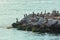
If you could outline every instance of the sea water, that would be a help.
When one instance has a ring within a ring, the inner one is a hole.
[[[8,29],[0,28],[0,40],[60,40],[60,35],[46,34],[48,33],[43,34],[39,34],[31,32],[18,30],[14,29]]]
[[[45,34],[43,35],[30,32],[26,31],[19,31],[15,29],[5,29],[4,27],[12,26],[10,25],[17,20],[15,19],[18,18],[20,22],[20,20],[25,16],[22,15],[27,14],[31,14],[33,12],[38,13],[39,11],[39,14],[42,10],[43,14],[46,9],[47,12],[51,12],[53,10],[59,10],[60,12],[60,0],[0,0],[0,40],[60,40],[60,35],[56,36],[56,35]]]
[[[46,11],[51,13],[53,11],[51,10],[56,10],[60,11],[60,0],[0,0],[0,26],[2,27],[11,25],[11,24],[17,20],[14,19],[18,18],[20,22],[20,20],[24,17],[24,14],[32,14],[30,13],[35,12],[37,15],[38,11],[40,14],[41,10],[44,14],[45,9]]]

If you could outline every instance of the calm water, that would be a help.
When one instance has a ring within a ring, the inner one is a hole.
[[[47,12],[51,12],[53,10],[59,10],[60,12],[60,0],[0,0],[0,26],[2,27],[12,25],[10,24],[16,21],[15,19],[18,18],[20,22],[20,19],[22,19],[24,14],[27,14],[25,13],[29,14],[33,12],[37,13],[42,11],[44,14],[45,9]]]
[[[0,40],[60,40],[60,36],[58,36],[46,34],[43,35],[30,32],[24,31],[19,31],[15,29],[6,29],[0,28]]]
[[[0,31],[0,40],[60,40],[60,35],[58,36],[52,35],[54,36],[47,34],[43,35],[30,32],[23,31],[19,31],[14,29],[4,29],[4,27],[10,26],[10,25],[17,20],[14,19],[18,18],[20,22],[20,20],[24,17],[22,16],[27,13],[28,14],[32,13],[34,11],[36,13],[43,11],[44,14],[44,10],[47,10],[47,12],[51,12],[53,10],[59,10],[60,12],[60,0],[0,0],[0,28],[1,26]]]

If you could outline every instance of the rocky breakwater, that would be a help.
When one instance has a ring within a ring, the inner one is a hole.
[[[24,18],[20,21],[19,22],[17,18],[16,21],[17,19],[16,23],[13,23],[12,26],[13,28],[17,28],[19,30],[23,30],[35,32],[44,33],[60,33],[60,20],[55,19],[51,18],[48,18],[43,16],[39,14],[33,14],[35,13],[31,14],[27,15],[28,14],[24,15]]]

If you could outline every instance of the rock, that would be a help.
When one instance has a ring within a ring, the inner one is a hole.
[[[13,28],[17,28],[19,30],[23,30],[35,32],[43,33],[47,32],[45,33],[60,33],[60,19],[59,21],[55,19],[50,18],[42,17],[38,15],[38,17],[35,13],[34,15],[32,14],[25,16],[22,20],[17,22],[18,23],[13,23],[12,26]],[[10,29],[10,27],[6,28],[9,29]],[[34,17],[33,18],[33,16],[34,16]],[[46,19],[47,19],[47,20],[46,21]]]
[[[7,29],[10,29],[14,27],[12,27],[7,27]]]

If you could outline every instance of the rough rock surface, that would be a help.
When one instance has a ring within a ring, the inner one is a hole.
[[[48,33],[60,33],[60,20],[53,19],[51,18],[47,18],[43,16],[42,17],[39,15],[32,13],[34,14],[24,15],[24,18],[20,21],[17,20],[17,22],[12,24],[12,25],[14,28],[18,28],[20,30],[24,30],[36,32],[43,33],[47,32]]]

